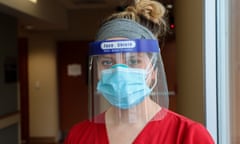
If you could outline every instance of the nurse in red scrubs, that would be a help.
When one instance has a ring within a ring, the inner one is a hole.
[[[204,126],[185,117],[168,110],[168,91],[164,68],[160,53],[161,49],[158,44],[158,37],[163,36],[165,28],[164,16],[165,10],[161,3],[151,0],[138,0],[131,4],[122,12],[112,14],[101,26],[96,36],[96,40],[90,44],[89,58],[89,119],[75,125],[70,131],[65,141],[65,144],[214,144],[214,141]]]

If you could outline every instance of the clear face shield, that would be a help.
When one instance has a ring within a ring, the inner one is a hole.
[[[151,120],[158,120],[164,118],[165,113],[160,110],[168,108],[168,91],[164,68],[159,51],[160,51],[157,40],[137,39],[139,40],[111,40],[94,42],[90,44],[89,71],[89,113],[91,121],[98,123],[127,121],[133,123],[142,120],[148,121]]]

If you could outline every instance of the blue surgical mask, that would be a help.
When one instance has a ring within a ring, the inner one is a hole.
[[[112,67],[113,68],[107,69],[102,71],[100,80],[98,83],[97,87],[97,91],[103,95],[108,101],[110,103],[113,105],[122,109],[127,109],[132,107],[142,102],[144,98],[150,94],[151,90],[148,86],[146,82],[146,78],[147,74],[146,70],[142,69],[134,68],[130,68],[126,65],[121,64],[117,64]]]

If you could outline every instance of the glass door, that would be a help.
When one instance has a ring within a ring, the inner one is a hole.
[[[240,24],[240,0],[227,0],[209,1],[205,0],[205,46],[205,80],[206,84],[205,88],[206,100],[206,115],[207,113],[206,121],[207,127],[215,139],[217,144],[240,144],[240,125],[238,122],[240,119],[240,50],[240,30],[238,27]]]

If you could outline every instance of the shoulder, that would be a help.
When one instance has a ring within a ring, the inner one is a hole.
[[[90,125],[91,127],[92,123],[90,121],[86,120],[81,122],[80,122],[72,126],[72,127],[69,132],[69,134],[74,133],[78,133],[89,128]]]
[[[104,117],[105,113],[103,113],[96,116],[96,117],[90,120],[89,119],[87,120],[82,121],[76,124],[70,129],[69,134],[80,133],[84,133],[84,134],[88,131],[90,130],[91,131],[95,129],[100,127],[100,128],[105,126],[103,125],[105,120],[104,121]]]
[[[79,138],[83,136],[85,131],[87,131],[89,125],[91,125],[90,121],[82,121],[84,122],[80,122],[76,124],[73,126],[72,127],[69,131],[65,140],[65,144],[72,143],[76,142],[74,141],[79,141]]]
[[[103,127],[102,124],[97,124],[92,122],[88,120],[85,121],[81,122],[80,122],[74,125],[69,131],[64,143],[66,144],[85,143],[92,143],[93,139],[97,134],[97,130],[102,128]]]
[[[209,144],[214,144],[214,142],[210,134],[203,124],[200,123],[192,120],[184,116],[168,110],[168,112],[165,119],[177,127],[178,134],[179,132],[184,142],[185,143],[196,144],[200,143]]]
[[[90,120],[86,120],[78,123],[73,126],[68,133],[67,137],[65,140],[64,144],[86,143],[90,143],[92,144],[96,142],[98,136],[98,139],[100,136],[104,138],[101,139],[105,140],[106,134],[105,134],[106,132],[104,120],[104,113],[103,113],[93,118],[95,119]],[[101,132],[101,134],[98,133]]]
[[[194,121],[189,118],[186,117],[182,115],[177,113],[170,110],[166,110],[166,119],[173,121],[177,123],[182,124],[187,126],[191,126],[190,125],[198,123],[199,122]]]

